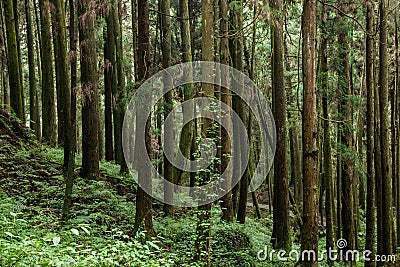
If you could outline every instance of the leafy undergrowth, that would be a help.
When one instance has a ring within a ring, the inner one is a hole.
[[[64,187],[62,172],[63,151],[59,149],[52,149],[39,146],[29,133],[19,130],[18,124],[11,123],[17,130],[11,128],[7,130],[0,124],[0,266],[152,266],[199,266],[193,260],[195,252],[196,228],[196,212],[192,209],[176,209],[176,219],[163,218],[157,209],[155,213],[154,225],[157,235],[154,239],[146,241],[143,231],[133,236],[136,185],[131,177],[120,175],[118,166],[112,163],[101,162],[101,180],[87,180],[77,177],[74,188],[71,218],[68,225],[61,224],[59,220],[63,201]],[[211,222],[212,228],[212,253],[211,260],[212,266],[294,266],[296,262],[268,261],[260,261],[257,257],[258,252],[268,246],[272,229],[272,217],[266,214],[262,220],[248,218],[245,225],[222,223],[219,217],[220,212],[218,205],[214,205]],[[293,249],[300,249],[299,244],[293,239]],[[77,156],[77,174],[79,170],[81,158]],[[319,246],[323,249],[325,240],[321,238]],[[4,122],[2,113],[0,112],[0,122]]]

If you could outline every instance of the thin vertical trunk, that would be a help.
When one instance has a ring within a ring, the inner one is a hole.
[[[320,89],[322,93],[322,105],[323,113],[322,115],[324,119],[322,123],[323,131],[323,171],[326,188],[325,204],[326,222],[326,249],[334,247],[333,217],[334,206],[333,197],[333,188],[332,165],[331,139],[329,117],[329,110],[328,101],[329,97],[328,80],[328,57],[327,53],[328,49],[328,38],[327,23],[328,13],[326,10],[325,3],[323,3],[322,10],[322,23],[321,27],[322,33],[319,55],[319,77]]]
[[[117,163],[121,166],[120,172],[125,174],[128,170],[127,165],[123,154],[122,141],[122,131],[123,121],[125,113],[125,105],[124,100],[126,93],[125,83],[124,62],[123,40],[122,27],[122,3],[118,0],[115,9],[116,13],[114,29],[116,38],[116,57],[117,85],[113,93],[115,103],[114,104],[114,127],[115,155],[115,159]]]
[[[18,47],[16,27],[15,11],[14,9],[12,0],[3,1],[4,6],[5,22],[6,26],[7,46],[7,61],[9,77],[10,93],[10,102],[12,111],[16,114],[16,116],[22,120],[24,119],[22,92],[21,79],[21,75],[19,65]]]
[[[374,89],[374,68],[375,62],[373,49],[375,40],[373,35],[374,31],[374,18],[375,16],[373,0],[368,0],[366,4],[366,23],[367,27],[366,40],[366,98],[367,101],[366,106],[366,129],[367,147],[366,151],[367,171],[367,195],[366,226],[366,240],[365,249],[371,251],[373,255],[375,252],[375,223],[376,219],[375,214],[375,187],[374,164]],[[375,266],[375,262],[371,261],[366,261],[364,265],[372,267]]]
[[[138,81],[143,82],[150,77],[150,43],[149,20],[149,4],[148,0],[138,0],[138,25],[139,32],[138,33],[138,53],[137,51],[138,59],[137,58],[138,65]],[[140,140],[140,138],[145,138],[145,147],[142,147],[142,145],[136,146],[137,150],[135,152],[135,158],[137,162],[139,183],[147,187],[147,191],[151,189],[151,173],[148,171],[151,166],[147,166],[141,158],[139,153],[151,153],[151,146],[150,127],[151,121],[149,117],[147,121],[139,121],[137,117],[137,125],[146,124],[144,136],[143,136],[137,132],[136,140]],[[143,221],[147,236],[152,236],[154,233],[152,218],[152,197],[146,193],[140,186],[138,189],[136,201],[135,228],[134,227],[135,233],[142,225]]]
[[[301,236],[301,250],[314,250],[317,255],[318,247],[318,218],[317,214],[318,204],[318,192],[317,188],[318,170],[318,163],[316,115],[316,54],[315,49],[316,41],[316,0],[304,0],[302,20],[302,35],[303,41],[302,48],[303,54],[302,58],[303,72],[303,85],[304,89],[303,98],[303,187],[303,224]],[[303,262],[303,266],[318,266],[318,262],[316,258],[311,258]]]
[[[198,207],[196,231],[197,235],[195,244],[196,248],[196,254],[195,258],[200,264],[200,266],[210,266],[211,235],[211,204],[207,204]],[[202,25],[201,29],[202,35],[202,60],[212,62],[214,61],[214,14],[213,0],[204,0],[201,5],[202,21]],[[202,119],[201,132],[201,138],[212,138],[210,132],[213,123],[211,119],[205,118]],[[202,93],[203,97],[212,98],[214,97],[214,84],[202,83]],[[203,185],[210,182],[212,169],[208,171],[204,171],[200,173],[199,184]],[[202,77],[208,78],[214,74],[214,69],[202,69]]]
[[[43,141],[51,146],[55,146],[57,137],[56,126],[56,118],[55,95],[53,77],[52,52],[50,23],[49,2],[46,0],[39,0],[40,9],[41,39],[41,50],[42,84],[42,135]]]
[[[36,77],[35,68],[34,41],[31,14],[30,0],[25,0],[25,11],[27,27],[27,43],[28,55],[29,77],[29,86],[30,120],[30,127],[35,133],[39,140],[40,138],[40,122],[37,103],[38,103],[37,96],[38,96],[37,89]]]
[[[162,65],[164,69],[166,69],[171,66],[171,29],[170,6],[170,0],[160,0],[161,24],[161,40],[162,54]],[[164,156],[163,162],[164,164],[164,178],[169,182],[173,184],[175,180],[174,179],[174,170],[173,165],[169,161],[164,151]],[[168,140],[172,140],[173,134],[173,125],[164,125],[164,140],[167,140],[164,143],[164,150],[169,152],[173,151],[172,143]],[[170,91],[165,94],[164,99],[164,119],[166,119],[173,108],[173,101],[172,92]],[[172,185],[165,183],[164,188],[164,198],[167,203],[171,203],[173,201],[173,197],[174,189]],[[168,204],[164,204],[163,209],[166,216],[173,217],[174,213],[174,207]],[[163,81],[165,88],[172,88],[173,84],[172,77],[166,74]]]
[[[281,0],[270,1],[270,5],[273,11],[271,28],[272,42],[272,79],[273,101],[274,105],[273,109],[277,133],[277,145],[274,160],[274,167],[276,171],[274,172],[273,229],[273,238],[275,238],[275,247],[289,251],[290,247],[289,203],[288,172],[287,165],[286,118],[287,114],[286,107],[286,98],[284,72],[284,56],[283,33],[283,4]]]
[[[380,135],[381,157],[382,187],[382,247],[382,253],[389,256],[392,252],[392,230],[393,224],[391,178],[390,171],[390,158],[389,135],[389,115],[388,92],[388,45],[387,41],[388,37],[388,31],[387,27],[388,23],[388,0],[380,0],[380,20],[379,63],[379,95],[380,117]]]
[[[20,90],[22,106],[22,119],[25,123],[26,120],[25,107],[25,100],[23,82],[24,78],[23,77],[23,71],[21,49],[20,29],[19,20],[19,8],[18,3],[21,2],[17,0],[13,0],[14,19],[14,23],[16,35],[17,48],[18,60],[18,65],[20,77],[19,79],[20,87],[19,85]]]
[[[230,62],[229,57],[229,41],[228,36],[229,32],[228,19],[228,5],[227,0],[219,0],[220,22],[220,30],[221,34],[220,49],[220,63],[224,65],[229,66]],[[229,163],[231,154],[230,143],[231,140],[229,135],[226,131],[222,129],[221,132],[221,171],[228,171],[227,167]],[[230,189],[221,199],[222,217],[223,220],[229,222],[233,222],[234,214],[232,202],[232,193]],[[221,101],[228,106],[232,106],[232,99],[230,91],[226,87],[221,87]],[[221,70],[221,80],[222,84],[226,83],[229,79],[229,72],[228,68],[223,67]],[[227,113],[222,119],[224,124],[228,129],[231,122],[231,118]],[[231,180],[227,179],[226,184],[225,183],[226,188],[231,188]],[[226,177],[231,177],[231,174],[227,173]]]
[[[342,224],[342,238],[347,239],[348,245],[345,250],[355,249],[356,245],[354,211],[354,186],[353,182],[354,170],[354,159],[351,152],[353,151],[353,135],[351,130],[352,120],[352,106],[349,98],[352,94],[351,89],[351,81],[349,57],[349,47],[348,34],[346,30],[345,25],[347,22],[346,18],[341,15],[338,18],[339,27],[338,28],[339,60],[338,73],[338,90],[340,94],[339,103],[339,114],[343,122],[339,126],[339,130],[338,134],[340,139],[341,151],[339,151],[341,162],[341,198],[342,204],[341,208]],[[339,6],[345,13],[349,10],[348,2],[340,1]]]
[[[110,10],[106,19],[107,27],[105,35],[106,35],[106,38],[104,46],[104,53],[105,67],[104,71],[105,87],[105,157],[107,161],[114,160],[113,135],[113,123],[112,119],[113,111],[113,100],[112,93],[116,91],[117,85],[117,79],[116,72],[117,74],[116,61],[116,46],[115,29],[116,17],[115,6],[114,1],[110,1]]]
[[[63,118],[64,127],[62,135],[63,135],[64,155],[64,173],[66,184],[63,214],[65,220],[68,216],[68,212],[70,208],[70,191],[72,191],[72,186],[74,178],[74,158],[71,115],[71,95],[68,71],[67,53],[66,46],[65,21],[64,2],[61,0],[51,0],[54,6],[53,13],[54,21],[53,27],[56,33],[55,38],[56,42],[54,48],[57,52],[59,70],[57,79],[60,81],[60,90],[61,102],[57,104],[60,105],[63,110],[62,114]]]

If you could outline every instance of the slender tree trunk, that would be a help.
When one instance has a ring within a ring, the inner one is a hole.
[[[21,81],[21,75],[19,65],[18,47],[17,40],[18,38],[16,30],[16,22],[14,9],[12,0],[4,0],[3,3],[5,18],[7,42],[7,61],[9,77],[10,93],[10,102],[12,111],[16,114],[16,116],[22,120],[24,119],[23,104]]]
[[[329,97],[328,80],[328,41],[327,20],[329,15],[325,7],[325,3],[323,3],[322,10],[322,22],[321,29],[322,33],[321,38],[319,61],[319,77],[320,89],[322,93],[322,107],[323,111],[322,115],[324,119],[322,123],[323,131],[323,171],[326,188],[325,204],[326,222],[326,249],[333,248],[334,244],[333,217],[334,206],[333,197],[333,188],[332,165],[331,139],[329,117],[329,110],[328,101]]]
[[[376,219],[375,214],[375,187],[374,164],[374,89],[374,68],[375,62],[373,49],[375,41],[373,35],[374,31],[374,18],[375,16],[373,0],[368,0],[366,3],[366,23],[367,27],[366,40],[366,92],[367,96],[366,111],[366,128],[367,148],[366,152],[367,170],[367,195],[366,226],[366,240],[365,249],[371,251],[374,256],[375,251],[375,223]],[[375,261],[365,261],[365,266],[375,266]]]
[[[220,63],[228,67],[230,63],[229,56],[229,41],[228,36],[229,32],[228,19],[228,5],[227,0],[219,0],[220,22],[220,33],[221,37],[220,46]],[[221,132],[221,171],[228,171],[227,169],[230,159],[231,152],[230,145],[231,140],[229,135],[226,131],[222,129]],[[233,222],[234,214],[232,202],[232,193],[230,189],[221,199],[222,217],[223,220],[229,222]],[[221,87],[221,101],[228,106],[232,106],[232,99],[230,91],[226,87]],[[226,83],[229,79],[229,69],[224,67],[221,71],[221,80],[222,84]],[[228,113],[222,117],[224,124],[228,128],[231,123],[231,118]],[[227,178],[226,185],[225,183],[226,188],[231,188],[231,180]],[[227,173],[226,177],[231,177],[231,173]]]
[[[99,175],[99,133],[98,129],[99,125],[98,81],[97,76],[97,60],[95,40],[95,14],[90,8],[90,4],[91,0],[78,0],[78,14],[79,36],[81,57],[81,73],[82,95],[82,174],[81,172],[82,177],[90,179],[96,179]]]
[[[116,44],[116,55],[117,77],[117,91],[113,91],[114,97],[114,129],[115,151],[115,158],[117,162],[121,167],[120,172],[123,173],[129,172],[127,166],[123,153],[122,142],[122,130],[123,122],[125,114],[125,104],[124,99],[126,95],[124,65],[123,37],[122,32],[122,2],[118,0],[118,6],[116,18],[115,22]]]
[[[25,8],[27,28],[27,43],[28,55],[29,77],[29,90],[30,112],[30,127],[35,133],[39,140],[40,138],[40,120],[38,112],[38,105],[37,107],[38,102],[37,97],[38,97],[37,88],[35,68],[34,41],[32,22],[31,13],[30,0],[25,0]]]
[[[348,21],[340,14],[339,19],[338,35],[339,53],[338,80],[338,91],[340,92],[339,107],[339,114],[343,122],[339,126],[339,130],[338,134],[340,138],[341,151],[339,151],[341,162],[341,195],[342,205],[341,209],[342,223],[342,238],[346,239],[348,244],[345,250],[350,250],[355,249],[356,245],[355,230],[354,196],[353,182],[354,170],[354,159],[351,152],[353,151],[353,135],[351,130],[352,120],[352,108],[349,97],[351,96],[351,80],[349,58],[349,43],[345,25]],[[348,4],[343,1],[339,1],[339,6],[344,12],[348,12]]]
[[[170,0],[160,0],[161,24],[161,32],[162,61],[162,65],[164,69],[166,69],[171,66],[171,28],[170,5]],[[164,143],[164,150],[165,151],[173,152],[172,142],[169,141],[173,139],[173,125],[164,125],[164,140],[167,140]],[[164,158],[163,160],[164,166],[164,178],[169,182],[173,184],[175,180],[174,177],[174,170],[173,166],[169,161],[165,153],[164,151]],[[165,94],[164,99],[164,119],[167,119],[168,115],[169,115],[173,108],[173,101],[172,92],[170,91]],[[173,200],[174,187],[169,184],[165,183],[164,188],[164,197],[165,201],[171,203]],[[174,213],[174,207],[168,204],[164,204],[163,209],[166,216],[173,217]],[[172,77],[168,75],[166,75],[163,82],[165,88],[172,88],[173,84]]]
[[[67,53],[66,48],[65,21],[64,2],[61,0],[51,0],[54,6],[53,15],[54,19],[53,27],[56,34],[55,39],[56,41],[55,46],[58,62],[58,66],[59,70],[57,79],[59,79],[61,102],[57,104],[60,105],[62,109],[64,127],[63,131],[64,151],[64,173],[66,184],[63,214],[64,219],[67,219],[71,203],[71,194],[74,177],[74,152],[72,124],[71,117],[71,92],[69,80],[68,70]]]
[[[113,113],[113,98],[112,93],[116,90],[117,86],[117,78],[116,74],[117,70],[116,63],[116,48],[115,27],[116,19],[115,2],[113,1],[109,1],[110,9],[108,16],[106,18],[107,27],[106,32],[106,39],[104,49],[105,67],[104,71],[105,87],[105,157],[108,162],[114,159],[113,136],[113,123],[112,119]]]
[[[380,0],[380,25],[379,58],[379,94],[380,116],[380,135],[381,157],[382,187],[382,245],[383,243],[382,250],[383,254],[388,255],[392,254],[392,226],[393,228],[392,197],[390,167],[389,127],[389,115],[388,92],[388,49],[387,38],[388,32],[387,28],[388,20],[388,0]]]
[[[211,204],[207,204],[198,207],[197,218],[197,224],[196,229],[197,235],[195,244],[196,248],[196,254],[195,258],[200,264],[200,266],[210,266],[211,235]],[[212,62],[214,61],[214,14],[213,0],[204,0],[201,5],[202,19],[202,26],[201,30],[202,34],[202,60]],[[212,138],[210,132],[213,123],[211,119],[202,119],[201,132],[201,138]],[[206,83],[202,83],[202,93],[204,97],[210,98],[214,98],[214,85]],[[200,173],[200,185],[210,182],[211,174],[209,171],[204,171]],[[202,77],[211,77],[214,73],[214,69],[202,69]]]
[[[16,35],[17,48],[18,60],[18,65],[20,77],[19,80],[20,85],[19,87],[21,91],[20,91],[22,103],[22,119],[25,123],[26,120],[25,107],[25,100],[23,82],[24,81],[23,74],[23,68],[22,63],[23,63],[22,59],[21,50],[21,43],[19,19],[19,8],[18,3],[21,2],[17,0],[13,0],[14,19],[14,23]]]
[[[7,54],[6,49],[7,51],[7,45],[5,29],[4,14],[4,3],[2,0],[1,5],[0,19],[1,27],[1,64],[2,70],[1,75],[2,75],[3,97],[3,102],[6,110],[9,110],[10,101],[9,90],[9,82],[7,78],[6,77],[7,75],[5,69],[6,71],[7,65]]]
[[[138,0],[138,25],[139,32],[138,33],[138,60],[137,58],[138,66],[138,81],[143,82],[150,77],[150,43],[149,20],[149,4],[148,0]],[[144,220],[144,228],[147,232],[147,236],[152,236],[154,232],[152,220],[152,197],[146,193],[140,186],[138,189],[136,201],[135,228],[135,233],[142,225]],[[146,166],[139,156],[141,152],[146,153],[151,153],[150,118],[147,120],[147,124],[143,119],[139,123],[139,118],[137,118],[137,124],[140,123],[146,124],[145,136],[142,136],[137,132],[136,140],[140,140],[140,138],[146,138],[146,147],[139,146],[135,152],[135,158],[137,162],[139,183],[145,185],[149,191],[152,185],[151,182],[151,173],[148,171],[151,166]]]
[[[315,50],[316,26],[316,0],[304,0],[302,24],[302,32],[303,42],[302,47],[303,55],[302,59],[303,71],[303,85],[304,89],[303,98],[303,198],[303,226],[301,236],[301,247],[302,251],[307,250],[314,250],[317,255],[318,247],[318,217],[317,213],[318,205],[318,192],[317,188],[318,170],[318,163],[316,115],[316,54]],[[304,261],[303,266],[318,266],[318,262],[316,258],[312,258]]]
[[[42,137],[44,142],[52,146],[56,145],[57,134],[56,127],[56,118],[55,95],[53,77],[52,52],[50,23],[49,2],[46,0],[39,0],[40,7],[41,35],[41,55],[42,77]]]
[[[284,72],[284,57],[283,34],[283,4],[281,0],[277,0],[269,2],[273,12],[271,13],[272,17],[271,33],[272,37],[272,48],[273,52],[272,59],[272,75],[273,105],[274,115],[277,132],[277,144],[274,162],[274,167],[277,171],[274,172],[274,186],[273,233],[272,235],[275,239],[274,243],[276,244],[275,248],[283,249],[289,252],[290,246],[289,204],[288,172],[287,165],[287,151],[286,138],[287,134],[286,127],[286,119],[287,114],[286,107],[286,98]]]

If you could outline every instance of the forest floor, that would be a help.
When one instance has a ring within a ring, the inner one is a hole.
[[[154,225],[157,235],[151,240],[145,240],[142,232],[133,237],[136,185],[130,176],[119,175],[119,167],[113,163],[101,162],[101,180],[87,180],[77,177],[74,188],[71,218],[67,225],[63,225],[60,221],[64,190],[64,182],[62,174],[63,153],[61,149],[52,149],[38,144],[30,133],[0,112],[0,266],[161,266],[196,266],[192,259],[195,252],[196,226],[196,214],[194,209],[177,209],[175,219],[164,218],[161,213],[161,203],[155,203]],[[221,223],[219,207],[215,205],[213,209],[212,226],[212,266],[294,266],[296,262],[260,261],[256,254],[267,247],[271,250],[269,243],[272,230],[272,217],[264,210],[262,220],[254,219],[253,208],[249,208],[250,213],[245,225]],[[300,250],[298,238],[293,234],[293,249]],[[78,172],[81,159],[78,154],[76,161]],[[321,238],[320,247],[324,247],[324,238]],[[364,264],[359,261],[358,266]]]

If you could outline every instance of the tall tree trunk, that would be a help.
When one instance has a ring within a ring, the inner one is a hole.
[[[124,65],[123,37],[122,30],[122,13],[123,15],[122,1],[118,0],[118,10],[116,18],[115,28],[116,38],[116,55],[117,77],[117,91],[113,91],[114,99],[114,129],[115,151],[115,158],[117,162],[121,167],[120,172],[125,174],[128,170],[127,165],[123,154],[122,141],[122,130],[123,122],[125,114],[125,104],[124,99],[126,95]]]
[[[113,0],[109,1],[110,10],[106,18],[107,28],[105,34],[104,54],[105,66],[104,73],[105,95],[105,158],[108,162],[114,159],[113,136],[113,126],[112,122],[113,108],[113,99],[112,95],[113,91],[117,86],[117,81],[116,52],[116,46],[115,29],[116,17],[115,4]]]
[[[197,235],[195,244],[196,248],[196,260],[200,262],[200,266],[210,266],[211,235],[211,204],[207,204],[198,207],[196,231]],[[202,34],[202,60],[212,62],[214,61],[214,14],[213,0],[204,0],[201,5],[202,21],[202,26],[201,30]],[[202,119],[201,132],[201,138],[212,138],[210,132],[213,123],[211,119],[206,118]],[[214,84],[202,83],[202,93],[203,97],[212,98],[214,97]],[[210,182],[212,170],[200,172],[200,186]],[[214,74],[214,69],[207,69],[203,68],[202,73],[202,77],[208,78]]]
[[[220,63],[228,67],[230,63],[229,56],[229,41],[228,36],[229,32],[228,19],[228,5],[227,0],[219,0],[220,22],[220,33],[221,37],[220,46]],[[221,171],[228,171],[227,169],[230,159],[231,152],[230,145],[231,140],[229,135],[226,131],[222,129],[221,132]],[[221,199],[222,219],[227,222],[233,222],[234,214],[232,202],[232,193],[230,189]],[[232,106],[232,99],[230,91],[226,87],[221,87],[221,101],[228,106]],[[222,84],[226,83],[229,78],[229,72],[228,68],[223,67],[221,71],[221,80]],[[227,114],[221,118],[224,122],[224,125],[228,128],[231,123],[231,117]],[[231,179],[230,181],[231,174],[228,173],[226,176],[228,178],[225,184],[226,188],[231,188]]]
[[[36,79],[35,66],[34,40],[31,13],[30,0],[25,0],[25,11],[27,27],[27,43],[28,55],[29,77],[29,92],[30,114],[30,127],[35,133],[38,139],[40,139],[41,132],[40,123],[38,103],[38,96]]]
[[[328,41],[327,20],[329,15],[326,10],[325,3],[323,3],[322,10],[322,22],[321,29],[322,33],[319,55],[319,84],[322,95],[323,123],[323,171],[326,188],[325,204],[326,222],[326,249],[334,247],[333,217],[334,206],[333,195],[332,159],[330,126],[329,119],[329,110],[328,101],[329,97],[328,80]]]
[[[303,186],[303,226],[301,236],[301,247],[302,251],[307,250],[314,250],[316,255],[318,250],[318,217],[317,213],[318,205],[318,192],[317,188],[318,182],[318,163],[316,115],[316,54],[315,49],[316,41],[316,0],[304,0],[302,20],[302,35],[303,41],[302,48],[303,54],[302,58],[303,72],[303,86],[304,90],[303,97]],[[316,258],[311,258],[304,261],[303,266],[318,266],[318,262]]]
[[[161,32],[162,62],[163,69],[166,69],[171,66],[171,28],[170,5],[170,0],[160,0],[161,24]],[[164,141],[164,157],[163,161],[164,167],[164,178],[169,182],[173,184],[175,180],[174,177],[174,167],[169,161],[165,151],[172,152],[173,150],[172,142],[169,141],[173,139],[173,125],[164,125]],[[173,102],[172,91],[168,91],[164,97],[164,118],[165,120],[173,109]],[[165,182],[164,189],[164,198],[167,203],[171,203],[173,200],[174,186]],[[166,216],[173,217],[174,213],[174,207],[168,204],[164,204],[163,209]],[[172,88],[173,84],[172,77],[166,74],[163,81],[165,88]]]
[[[66,126],[70,128],[69,132],[65,136],[66,145],[64,148],[64,153],[68,153],[67,155],[66,178],[66,186],[65,190],[64,203],[62,213],[62,220],[67,222],[72,204],[72,192],[74,180],[75,150],[76,152],[76,97],[75,88],[77,84],[77,59],[76,55],[77,47],[77,42],[75,22],[75,7],[74,0],[69,0],[69,13],[70,11],[69,23],[70,57],[71,76],[70,91],[70,113],[68,119],[68,107],[66,113],[64,113],[66,120]],[[64,96],[68,98],[67,94]]]
[[[275,121],[277,132],[277,144],[274,162],[274,167],[276,171],[274,172],[273,229],[273,238],[275,238],[275,247],[289,251],[290,247],[289,202],[288,173],[287,165],[286,124],[287,111],[286,110],[286,98],[284,72],[284,57],[283,34],[283,4],[281,0],[270,1],[270,5],[273,11],[271,14],[272,18],[271,32],[272,38],[272,48],[273,52],[272,59],[272,73],[273,107]]]
[[[379,58],[379,95],[380,117],[380,135],[381,157],[382,187],[382,250],[383,254],[388,255],[392,254],[392,230],[393,224],[391,178],[390,171],[390,158],[389,135],[389,115],[388,92],[388,50],[387,38],[388,32],[387,28],[388,22],[388,0],[380,0],[380,25]]]
[[[99,125],[99,115],[97,67],[97,60],[95,40],[95,15],[90,4],[92,0],[78,0],[79,36],[81,57],[81,73],[82,95],[82,174],[81,172],[82,177],[90,179],[96,179],[99,175],[99,133],[98,129]]]
[[[7,50],[5,27],[4,16],[4,1],[2,1],[1,3],[0,1],[1,9],[0,15],[1,33],[1,63],[2,71],[1,73],[2,77],[3,95],[3,99],[2,99],[5,106],[5,109],[8,110],[9,108],[10,103],[9,88],[9,82],[7,78],[5,77],[7,76],[6,71],[5,71],[7,67],[4,65],[7,65],[7,54],[6,50]]]
[[[148,0],[138,0],[138,25],[139,32],[138,35],[138,60],[137,58],[138,66],[138,81],[143,82],[150,77],[150,44],[149,21],[149,4]],[[152,197],[146,193],[140,186],[138,189],[136,200],[135,229],[134,227],[135,233],[142,225],[144,220],[144,228],[149,236],[154,234],[152,219]],[[136,146],[135,157],[137,163],[139,183],[146,186],[149,191],[151,188],[151,173],[148,171],[151,166],[146,166],[141,158],[139,153],[150,153],[151,151],[150,122],[151,124],[150,118],[140,118],[143,120],[139,122],[139,118],[136,119],[138,125],[138,123],[146,124],[145,136],[140,135],[137,130],[136,136],[136,140],[140,140],[140,138],[146,138],[146,147]],[[143,119],[147,119],[147,123]]]
[[[367,27],[366,40],[366,98],[367,101],[366,106],[366,128],[367,148],[366,152],[367,170],[367,199],[366,222],[366,240],[365,249],[371,251],[374,256],[375,251],[375,223],[376,219],[375,214],[375,186],[374,163],[374,87],[374,68],[375,64],[373,47],[375,46],[375,42],[373,33],[375,32],[374,27],[375,13],[373,0],[368,0],[366,3],[366,23]],[[370,266],[371,267],[375,266],[375,261],[365,261],[365,267]]]
[[[74,153],[72,124],[71,117],[71,94],[68,71],[67,53],[66,49],[65,20],[64,2],[61,0],[52,0],[54,7],[53,13],[54,21],[53,26],[56,34],[55,38],[56,42],[54,48],[57,52],[58,66],[59,70],[57,79],[59,79],[61,102],[57,104],[64,110],[62,111],[64,127],[63,131],[64,159],[64,173],[66,184],[63,214],[64,219],[68,218],[68,213],[71,205],[70,198],[74,176]]]
[[[349,56],[349,46],[348,35],[345,24],[348,22],[341,14],[338,18],[339,19],[338,36],[339,51],[338,82],[338,90],[340,94],[339,103],[339,114],[343,122],[339,126],[339,130],[338,134],[340,138],[341,151],[339,152],[341,160],[341,195],[342,205],[341,209],[342,223],[342,238],[347,239],[348,245],[344,250],[350,250],[355,249],[356,245],[354,211],[354,193],[353,186],[354,167],[353,148],[353,135],[351,130],[352,120],[352,108],[350,100],[351,92],[351,82]],[[339,0],[339,8],[345,12],[348,12],[348,3]]]
[[[17,39],[16,25],[15,12],[12,0],[3,0],[5,18],[7,42],[7,63],[9,76],[10,94],[10,102],[12,111],[16,114],[16,116],[22,120],[24,119],[22,92],[23,88],[21,86],[21,75],[19,65],[19,61]]]
[[[25,100],[23,82],[24,81],[23,74],[23,68],[22,63],[23,63],[22,59],[21,50],[21,44],[19,18],[19,12],[20,12],[18,3],[21,2],[17,0],[13,0],[14,19],[14,23],[16,35],[17,47],[18,61],[18,65],[20,77],[19,81],[20,85],[22,104],[22,111],[23,115],[22,119],[25,123],[26,119],[25,108]]]
[[[52,51],[51,39],[49,4],[48,0],[39,0],[40,7],[41,35],[41,48],[42,54],[41,58],[42,74],[42,135],[43,141],[51,146],[55,146],[57,137],[56,126],[56,118],[55,95],[53,77],[53,67],[51,49]]]

